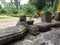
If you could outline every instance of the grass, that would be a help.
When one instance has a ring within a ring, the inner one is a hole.
[[[4,14],[2,14],[1,13],[0,18],[13,18],[13,16],[9,16]]]

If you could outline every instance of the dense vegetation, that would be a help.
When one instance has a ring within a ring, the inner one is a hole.
[[[3,14],[8,15],[9,14],[11,16],[19,17],[20,15],[25,14],[27,16],[38,17],[38,13],[36,12],[40,11],[38,12],[43,11],[48,11],[55,12],[57,8],[58,4],[58,0],[42,0],[44,1],[40,0],[29,0],[28,4],[20,5],[21,0],[14,0],[14,3],[13,0],[11,0],[11,2],[10,3],[6,3],[5,0],[0,0],[4,2],[2,3],[6,6],[3,8],[1,4],[0,6],[0,15]]]
[[[47,11],[52,11],[52,12],[56,11],[58,4],[58,0],[43,0],[45,1],[39,0],[30,0],[30,2],[34,5],[35,5],[38,10]]]

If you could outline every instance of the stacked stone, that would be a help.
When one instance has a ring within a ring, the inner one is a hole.
[[[0,32],[0,45],[7,43],[8,43],[17,39],[19,39],[25,36],[27,32],[26,29],[26,27],[22,25],[18,25],[20,26],[15,26],[7,28],[8,29],[2,30]]]
[[[51,13],[48,11],[44,12],[41,16],[41,21],[44,22],[50,23],[51,21]]]
[[[8,27],[7,29],[3,30],[0,31],[0,45],[7,43],[20,38],[25,37],[23,36],[27,35],[27,30],[26,25],[27,25],[25,21],[26,21],[26,16],[22,16],[21,15],[20,20],[16,25],[17,26]]]
[[[27,16],[23,15],[19,18],[18,24],[17,22],[16,26],[19,25],[25,25],[26,23],[26,17]]]
[[[41,22],[43,23],[39,23],[33,24],[39,27],[39,31],[42,32],[46,32],[50,30],[51,30],[51,23]]]
[[[35,36],[39,34],[40,33],[39,30],[38,26],[34,25],[29,25],[29,26],[28,30],[31,35]]]

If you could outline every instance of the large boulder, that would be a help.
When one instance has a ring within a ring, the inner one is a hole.
[[[10,42],[19,38],[20,38],[24,37],[27,33],[26,27],[22,25],[17,25],[19,26],[13,26],[8,28],[4,30],[0,30],[0,45],[2,45],[2,44]]]
[[[44,33],[43,36],[45,40],[45,42],[49,42],[47,41],[51,42],[50,45],[52,44],[53,45],[60,45],[60,28],[55,28],[57,29],[54,29],[51,31]]]
[[[50,30],[51,30],[51,23],[41,22],[43,23],[39,23],[33,24],[37,26],[38,26],[40,32],[46,32]]]
[[[43,33],[42,33],[34,37],[33,38],[30,34],[29,38],[25,39],[23,42],[24,45],[60,45],[60,28],[56,29],[58,28],[54,29],[51,29],[53,30]],[[30,36],[31,36],[31,37],[30,38]]]

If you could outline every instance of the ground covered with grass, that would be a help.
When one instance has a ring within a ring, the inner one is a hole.
[[[6,14],[0,14],[0,18],[13,18],[13,16]]]

